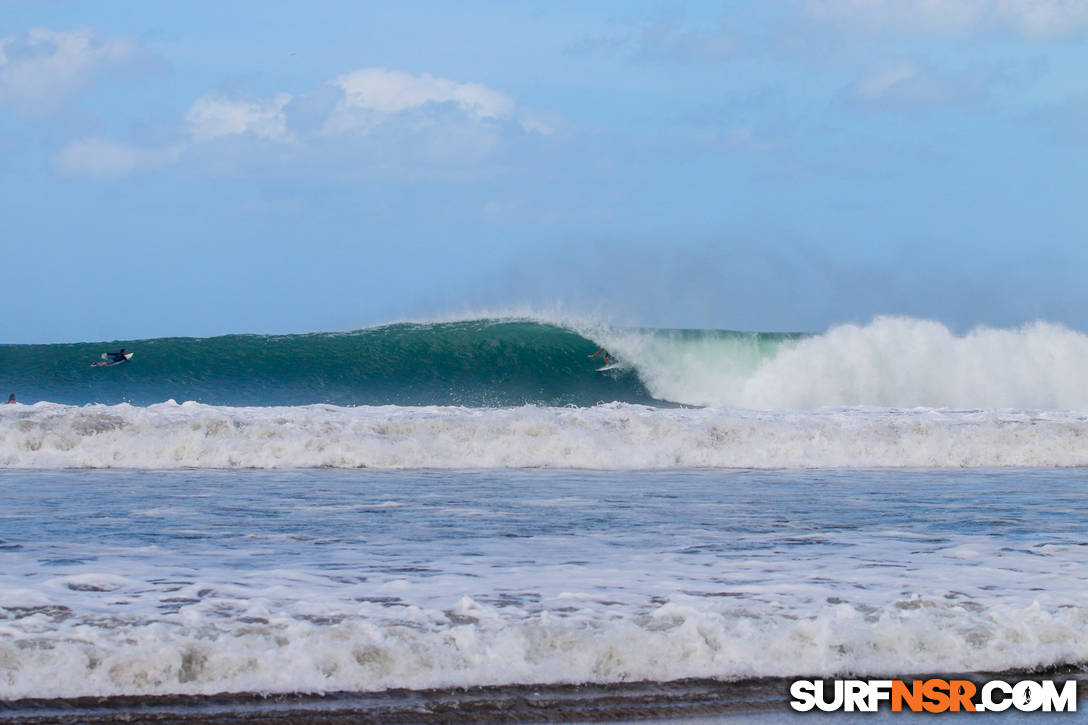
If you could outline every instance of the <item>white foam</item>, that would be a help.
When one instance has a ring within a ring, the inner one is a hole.
[[[593,408],[548,408],[372,407],[344,408],[324,405],[276,408],[239,408],[168,402],[147,407],[94,405],[81,407],[44,403],[0,408],[0,467],[15,468],[338,468],[504,468],[548,467],[610,469],[840,467],[1088,466],[1088,416],[1073,412],[853,408],[809,411],[752,411],[725,409],[663,409],[614,403]]]
[[[742,608],[678,599],[636,616],[604,616],[603,607],[590,604],[562,617],[547,611],[525,619],[465,597],[448,611],[401,608],[398,621],[354,617],[331,623],[319,623],[250,605],[246,612],[250,622],[217,620],[195,610],[145,623],[103,620],[56,622],[56,615],[40,614],[0,623],[0,699],[187,693],[373,691],[395,687],[422,688],[497,684],[662,681],[691,677],[726,678],[856,673],[875,675],[931,671],[996,670],[1083,661],[1088,655],[1088,607],[1050,607],[1040,600],[1026,606],[992,607],[979,614],[957,602],[913,598],[873,610],[845,604],[828,606],[811,615],[753,613]]]
[[[960,337],[938,322],[883,316],[866,325],[838,325],[819,335],[774,345],[761,338],[707,333],[653,332],[587,327],[582,330],[636,370],[650,392],[657,398],[694,405],[764,409],[810,409],[827,406],[851,406],[1055,409],[1088,409],[1088,336],[1056,324],[1039,322],[1015,329],[978,328]]]
[[[874,675],[1019,669],[1088,662],[1088,568],[1076,494],[1085,476],[1074,472],[943,473],[891,472],[577,474],[536,472],[375,474],[292,471],[284,474],[5,473],[9,507],[36,519],[7,529],[0,578],[0,699],[186,693],[365,690],[511,684],[846,674]],[[162,523],[125,512],[147,511],[159,501]],[[120,521],[101,528],[102,513]],[[404,506],[370,509],[395,499]]]

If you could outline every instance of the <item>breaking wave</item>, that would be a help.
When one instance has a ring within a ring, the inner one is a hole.
[[[1038,323],[1015,329],[980,328],[959,336],[938,322],[904,318],[879,318],[866,325],[838,325],[821,334],[750,333],[716,330],[675,330],[619,328],[586,323],[504,318],[435,323],[402,323],[349,332],[278,336],[239,335],[210,338],[166,338],[106,343],[0,346],[0,381],[25,401],[44,400],[75,405],[94,403],[148,405],[170,399],[228,406],[370,405],[504,407],[527,405],[588,407],[604,402],[786,410],[852,406],[1060,410],[1088,410],[1088,336],[1056,324]],[[105,368],[90,367],[102,351],[122,346],[137,352],[131,363]],[[618,358],[621,366],[601,373],[589,354],[602,345]]]

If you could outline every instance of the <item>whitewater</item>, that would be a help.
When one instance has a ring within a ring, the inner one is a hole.
[[[268,696],[315,696],[301,722],[335,711],[347,721],[413,721],[426,710],[439,722],[487,720],[494,704],[523,703],[525,718],[630,718],[739,702],[785,703],[790,678],[999,672],[1011,680],[1037,673],[1088,674],[1088,569],[1083,521],[1088,514],[1088,335],[1050,322],[956,332],[935,321],[890,317],[808,333],[634,328],[545,316],[494,317],[399,323],[347,332],[0,346],[0,385],[20,400],[0,412],[0,719],[186,717],[196,712],[261,715]],[[328,696],[370,697],[382,715],[340,712]],[[102,353],[124,347],[136,353],[129,364],[91,368]],[[620,367],[600,372],[599,347],[617,358]]]
[[[507,685],[573,684],[826,675],[1006,671],[1078,666],[1088,659],[1088,567],[1083,526],[1085,473],[1014,471],[886,472],[691,471],[647,472],[495,471],[92,471],[0,472],[3,532],[0,574],[0,699],[186,694],[369,691]]]
[[[1059,325],[1039,322],[1013,329],[981,327],[959,336],[940,323],[924,320],[884,317],[865,325],[838,325],[817,336],[781,336],[764,342],[760,336],[662,331],[650,333],[611,331],[601,335],[607,345],[634,366],[652,396],[689,405],[783,410],[841,406],[867,406],[996,409],[1002,408],[1088,410],[1088,336]]]
[[[1014,329],[979,328],[959,336],[935,321],[881,317],[865,325],[837,325],[821,335],[620,328],[584,322],[518,318],[488,318],[433,323],[399,323],[347,333],[162,339],[116,343],[0,347],[5,382],[33,404],[0,407],[0,466],[11,468],[582,468],[592,469],[1081,466],[1088,464],[1088,335],[1042,322]],[[100,351],[121,346],[138,351],[134,362],[111,368],[91,368]],[[620,361],[620,368],[599,373],[591,354],[602,346]]]
[[[665,409],[618,403],[582,408],[365,407],[308,406],[242,408],[171,402],[144,407],[121,405],[66,406],[44,403],[0,410],[0,466],[11,468],[365,468],[388,469],[569,468],[615,470],[687,468],[838,468],[1088,466],[1088,414],[1072,412],[981,411],[861,408],[787,412],[720,409]]]

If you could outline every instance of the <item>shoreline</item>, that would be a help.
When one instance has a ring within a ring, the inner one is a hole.
[[[820,679],[801,676],[794,678],[756,678],[728,681],[698,679],[658,682],[564,685],[511,685],[421,690],[396,689],[374,692],[336,692],[321,694],[239,694],[88,697],[65,699],[26,699],[0,702],[0,722],[15,725],[50,725],[74,721],[96,725],[135,722],[208,724],[230,722],[255,722],[291,725],[306,723],[345,725],[350,723],[593,722],[660,722],[735,719],[774,722],[797,713],[790,709],[789,685],[796,679]],[[1016,680],[1033,679],[1078,680],[1078,702],[1088,701],[1088,667],[1063,667],[990,673],[903,675],[889,679],[967,679],[978,683],[993,679]]]

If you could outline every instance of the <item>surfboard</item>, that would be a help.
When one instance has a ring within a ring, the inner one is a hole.
[[[619,367],[620,363],[611,363],[596,369],[596,371],[604,371],[612,369]]]
[[[102,353],[101,357],[103,361],[91,363],[91,367],[110,366],[121,364],[132,359],[134,353],[128,351],[124,356],[124,360],[110,360],[108,353]]]

